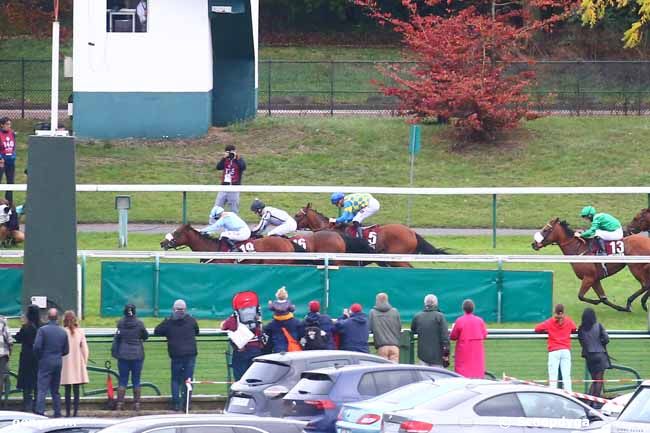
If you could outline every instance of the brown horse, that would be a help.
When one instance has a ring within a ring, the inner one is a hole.
[[[166,250],[180,247],[187,246],[193,251],[216,252],[229,252],[229,247],[226,243],[219,239],[214,239],[200,232],[193,228],[189,224],[185,224],[178,227],[173,233],[167,234],[160,244],[161,248]],[[306,251],[299,245],[285,238],[274,236],[255,239],[251,239],[235,244],[243,252],[284,252],[289,253]],[[262,263],[267,264],[300,264],[302,261],[249,259],[239,262],[235,260],[215,260],[207,260],[208,263],[237,263],[258,264]]]
[[[635,234],[646,231],[650,231],[650,208],[645,208],[640,211],[632,220],[625,229],[625,234]]]
[[[633,275],[641,284],[641,288],[635,292],[628,298],[626,307],[622,307],[609,301],[601,284],[601,280],[618,272],[626,266],[624,263],[605,263],[606,273],[601,263],[572,263],[571,265],[577,277],[582,281],[578,296],[581,301],[596,305],[602,303],[619,311],[630,312],[632,303],[640,295],[645,293],[642,299],[642,308],[647,309],[646,304],[650,287],[650,264],[637,263],[631,263],[627,265]],[[555,218],[545,225],[540,232],[536,233],[531,247],[536,251],[546,246],[556,244],[560,247],[564,255],[588,255],[592,254],[585,240],[574,236],[574,232],[565,221]],[[644,236],[635,235],[626,237],[622,241],[626,255],[650,255],[650,239]],[[585,295],[590,288],[594,289],[599,299],[589,299]]]
[[[385,225],[379,225],[364,229],[364,237],[376,253],[389,254],[448,254],[446,250],[437,248],[430,244],[414,231],[406,226],[399,224],[387,224]],[[298,229],[309,229],[314,231],[325,230],[330,228],[329,218],[317,211],[308,203],[305,207],[301,208],[295,216]],[[402,267],[412,267],[408,262],[386,262],[385,266]],[[337,232],[346,233],[346,227],[337,227]]]
[[[314,253],[349,253],[370,254],[374,252],[365,240],[353,238],[343,233],[333,230],[321,230],[310,233],[297,235],[291,238],[291,242],[295,242],[304,247],[307,252]],[[350,265],[354,266],[359,265],[359,262],[339,261],[332,261],[330,265]],[[318,264],[322,263],[321,259]]]

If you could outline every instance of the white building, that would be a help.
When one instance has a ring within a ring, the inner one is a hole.
[[[211,125],[223,125],[253,117],[257,108],[258,0],[74,0],[73,95],[74,99],[73,128],[76,136],[89,138],[162,137],[188,137],[204,135]]]

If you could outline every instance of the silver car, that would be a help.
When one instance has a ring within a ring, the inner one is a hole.
[[[233,414],[248,414],[262,416],[283,416],[283,404],[282,399],[294,385],[298,382],[303,371],[329,367],[364,364],[381,364],[390,363],[386,359],[366,353],[336,350],[312,350],[308,351],[291,352],[271,354],[257,357],[239,381],[232,385],[225,412]]]
[[[382,433],[438,433],[465,432],[488,433],[510,433],[565,432],[597,431],[610,422],[602,414],[561,391],[545,387],[504,382],[496,382],[492,384],[469,384],[462,388],[454,390],[429,402],[408,410],[384,413]]]
[[[0,433],[91,433],[95,433],[118,422],[118,419],[110,418],[90,418],[78,417],[76,418],[62,418],[42,419],[18,421],[9,426],[0,429]]]
[[[620,414],[617,420],[611,424],[610,428],[612,433],[628,433],[632,432],[637,433],[641,433],[650,432],[650,381],[644,381],[636,390]]]

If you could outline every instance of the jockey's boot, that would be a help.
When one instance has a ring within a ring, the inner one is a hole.
[[[359,222],[357,221],[353,221],[353,225],[355,229],[357,237],[357,238],[362,239],[363,237],[362,229]]]
[[[597,255],[599,255],[603,256],[607,255],[605,243],[605,240],[604,240],[600,238],[596,238],[597,243],[598,247]]]
[[[223,238],[222,238],[226,243],[228,245],[230,253],[231,252],[233,252],[237,251],[237,249],[235,245],[235,243],[232,239],[225,237]]]

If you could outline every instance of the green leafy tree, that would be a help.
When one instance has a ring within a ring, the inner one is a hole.
[[[597,23],[604,18],[608,10],[613,8],[624,9],[634,9],[638,17],[624,33],[623,38],[625,48],[631,48],[637,46],[641,41],[647,25],[650,21],[650,0],[637,0],[633,1],[627,0],[582,0],[582,22],[593,27]]]

